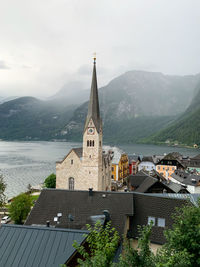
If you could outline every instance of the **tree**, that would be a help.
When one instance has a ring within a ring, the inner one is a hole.
[[[118,264],[114,266],[120,267],[124,267],[128,266],[132,267],[154,267],[155,265],[155,258],[149,247],[150,243],[149,238],[151,234],[152,225],[146,225],[148,226],[140,227],[139,230],[140,237],[138,241],[138,245],[137,249],[134,249],[131,245],[132,240],[124,239],[124,253],[120,256],[120,260]]]
[[[159,257],[159,261],[163,261],[164,263],[169,262],[169,255],[171,260],[177,260],[177,265],[158,265],[160,266],[190,266],[194,267],[196,266],[200,266],[200,198],[197,206],[193,205],[188,205],[177,209],[175,214],[173,216],[174,223],[172,229],[166,230],[165,234],[167,241],[158,255]],[[184,262],[180,265],[180,260]]]
[[[119,242],[119,235],[115,228],[111,228],[111,222],[108,222],[105,227],[102,226],[98,220],[93,229],[90,225],[87,225],[87,229],[88,229],[90,233],[87,237],[86,241],[88,244],[90,252],[87,252],[85,248],[76,242],[73,245],[82,256],[85,260],[79,259],[78,260],[79,266],[88,267],[106,267],[111,266],[114,255]]]
[[[10,215],[11,219],[16,223],[14,224],[22,224],[24,220],[25,220],[27,216],[30,211],[31,207],[31,200],[30,195],[23,193],[14,198],[10,205],[9,210]]]
[[[4,192],[5,192],[6,187],[6,183],[5,183],[2,175],[0,175],[0,208],[4,206],[6,200],[6,196]]]
[[[44,184],[46,188],[55,188],[56,186],[56,175],[53,173],[51,174],[45,179]]]

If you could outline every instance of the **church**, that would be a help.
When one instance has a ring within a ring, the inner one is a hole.
[[[111,190],[111,167],[112,151],[105,152],[102,147],[103,143],[103,136],[102,121],[100,115],[98,92],[96,69],[96,58],[94,58],[94,62],[93,69],[91,89],[87,116],[85,122],[83,133],[83,144],[81,148],[73,148],[66,156],[62,161],[56,163],[56,189],[83,190],[87,190],[91,188],[96,191],[104,191]]]

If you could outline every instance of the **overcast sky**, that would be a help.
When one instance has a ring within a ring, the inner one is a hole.
[[[53,95],[65,84],[72,81],[81,81],[84,88],[89,88],[91,80],[92,57],[93,52],[97,52],[97,66],[99,87],[104,85],[118,75],[130,70],[138,70],[157,71],[169,74],[195,74],[200,72],[200,0],[194,0],[15,0],[0,0],[0,96],[20,95],[47,96]]]

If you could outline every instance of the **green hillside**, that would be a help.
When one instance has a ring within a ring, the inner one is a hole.
[[[198,91],[187,110],[179,118],[169,125],[169,126],[148,138],[143,139],[143,142],[152,143],[162,143],[167,141],[168,140],[172,143],[177,141],[179,144],[188,145],[192,145],[196,144],[200,145],[200,88]]]
[[[56,101],[42,101],[32,97],[22,97],[20,98],[6,102],[0,105],[0,139],[9,140],[47,140],[51,139],[56,138],[56,131],[62,128],[66,121],[71,117],[73,112],[75,108],[74,106],[66,106],[62,104],[59,105]]]

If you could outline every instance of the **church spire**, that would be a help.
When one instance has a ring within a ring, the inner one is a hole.
[[[99,100],[98,97],[98,90],[96,72],[96,56],[94,56],[93,72],[92,77],[92,82],[91,87],[90,98],[88,108],[88,112],[85,124],[84,131],[85,131],[88,126],[88,124],[91,118],[92,118],[93,121],[97,129],[98,132],[99,130],[101,118],[100,120]]]

